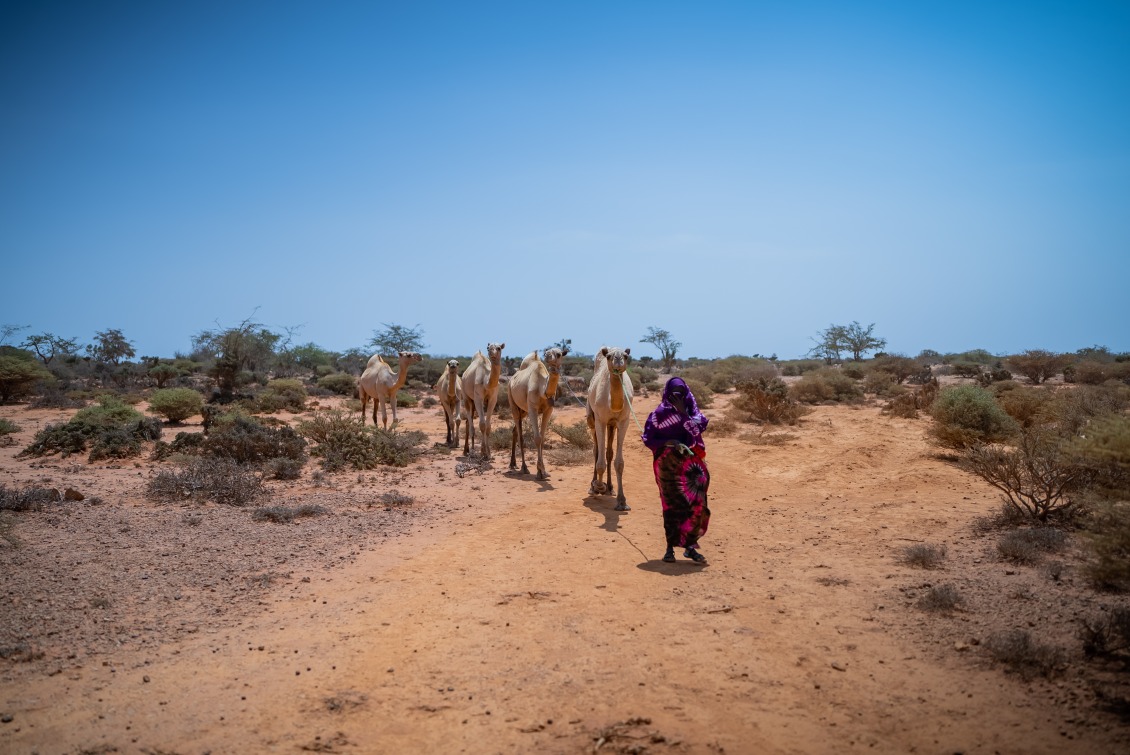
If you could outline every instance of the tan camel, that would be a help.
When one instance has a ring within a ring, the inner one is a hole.
[[[508,396],[514,421],[512,436],[510,469],[516,469],[516,447],[521,446],[521,473],[528,473],[525,456],[523,420],[528,415],[532,420],[533,443],[537,451],[537,467],[536,480],[548,480],[543,461],[543,449],[545,436],[548,431],[560,374],[561,361],[568,351],[554,347],[544,350],[544,360],[539,360],[536,351],[527,356],[519,369],[510,379],[508,385]]]
[[[391,368],[378,353],[371,358],[359,381],[359,396],[362,404],[361,411],[362,424],[364,421],[366,409],[369,399],[373,399],[373,423],[377,426],[377,412],[379,407],[384,428],[388,429],[387,407],[391,404],[394,427],[397,423],[396,410],[396,395],[407,379],[407,369],[411,364],[421,361],[421,355],[415,352],[401,351],[398,356],[398,373],[393,373]]]
[[[484,460],[490,460],[490,444],[491,420],[497,401],[499,381],[501,374],[501,353],[506,343],[488,343],[486,357],[481,351],[476,353],[462,377],[464,417],[467,424],[464,452],[467,456],[474,446],[474,424],[476,415],[481,436],[481,455]]]
[[[594,374],[588,387],[588,405],[586,419],[594,439],[594,471],[589,493],[595,495],[611,492],[613,461],[613,440],[616,440],[615,465],[617,480],[617,510],[626,511],[630,510],[623,491],[623,475],[624,463],[623,450],[625,435],[631,415],[631,404],[633,389],[630,377],[624,375],[630,359],[630,349],[603,347],[594,358]],[[607,484],[602,480],[607,470]]]
[[[458,360],[452,359],[447,362],[447,370],[441,375],[436,384],[435,389],[444,411],[447,428],[446,445],[455,447],[458,443],[459,427],[463,412],[463,396],[462,381],[457,372]]]

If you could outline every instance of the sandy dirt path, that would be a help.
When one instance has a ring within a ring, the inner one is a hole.
[[[900,588],[923,581],[922,573],[898,563],[895,553],[909,542],[961,540],[971,520],[998,505],[992,491],[929,454],[921,422],[884,418],[874,409],[818,408],[789,444],[759,447],[731,438],[710,439],[712,523],[702,545],[710,565],[662,564],[662,524],[646,448],[629,442],[625,486],[632,512],[616,513],[612,497],[587,497],[589,467],[553,467],[548,484],[505,474],[506,458],[496,452],[493,469],[482,475],[432,477],[418,483],[443,492],[450,514],[337,570],[298,573],[234,629],[209,630],[155,649],[125,650],[104,661],[0,687],[0,699],[17,720],[0,730],[0,751],[13,753],[136,752],[156,753],[409,752],[530,753],[620,752],[741,753],[921,752],[1010,753],[1117,752],[1118,731],[1074,728],[1042,692],[948,645],[932,645],[913,629],[919,615],[900,597]],[[570,424],[583,416],[575,407],[558,411],[557,420]],[[936,621],[970,622],[962,614]],[[641,419],[649,407],[637,398]]]

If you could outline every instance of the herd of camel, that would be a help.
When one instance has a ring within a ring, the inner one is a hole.
[[[611,492],[613,466],[617,476],[616,510],[629,510],[623,490],[623,446],[628,423],[631,416],[632,382],[623,376],[631,357],[629,348],[602,347],[594,358],[594,374],[588,385],[587,422],[594,439],[594,469],[590,493],[596,495]],[[460,377],[456,359],[449,361],[435,388],[445,413],[448,446],[458,446],[460,423],[466,419],[464,454],[469,454],[475,446],[475,419],[478,418],[482,459],[490,460],[491,419],[498,397],[504,343],[491,343],[487,347],[487,354],[478,351]],[[508,400],[514,422],[512,434],[510,469],[518,469],[516,451],[520,451],[522,473],[528,473],[525,457],[524,419],[530,415],[534,446],[537,451],[536,480],[548,480],[543,460],[543,446],[553,410],[565,349],[550,347],[540,355],[535,350],[524,358],[519,369],[508,379]],[[383,427],[388,427],[387,411],[389,406],[396,424],[396,394],[407,380],[407,368],[423,358],[416,352],[400,351],[397,373],[378,353],[371,357],[360,379],[358,388],[363,423],[369,399],[373,400],[372,418],[375,426],[379,407]]]

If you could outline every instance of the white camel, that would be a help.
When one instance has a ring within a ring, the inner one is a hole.
[[[476,353],[462,377],[464,417],[467,425],[464,454],[468,455],[474,446],[474,428],[476,414],[481,437],[481,455],[484,460],[490,460],[490,446],[491,418],[497,402],[499,381],[501,374],[501,353],[506,343],[492,343],[487,346],[487,357],[481,351]]]
[[[594,471],[589,494],[597,495],[611,492],[613,461],[613,440],[616,440],[615,467],[617,478],[616,510],[630,511],[623,489],[623,473],[624,467],[623,446],[631,414],[631,401],[634,394],[630,377],[625,377],[625,371],[630,360],[630,349],[603,347],[594,357],[594,374],[588,387],[588,405],[586,419],[594,439]],[[607,483],[602,479],[607,470]]]
[[[560,374],[561,361],[568,351],[553,347],[545,350],[543,360],[538,359],[537,352],[533,352],[524,359],[520,368],[510,379],[508,385],[508,396],[514,423],[512,434],[510,469],[517,469],[516,447],[520,446],[521,458],[521,473],[528,473],[525,456],[523,420],[528,415],[532,420],[533,443],[537,451],[536,480],[548,480],[543,460],[544,439],[548,431]]]
[[[435,389],[444,411],[447,428],[446,445],[451,446],[458,446],[459,427],[463,412],[463,396],[462,381],[457,371],[458,367],[458,360],[452,359],[447,362],[447,370],[441,375],[436,384]]]
[[[388,429],[387,407],[391,404],[394,427],[397,423],[396,408],[396,395],[407,379],[407,369],[411,364],[421,361],[421,355],[415,352],[401,351],[398,355],[398,373],[393,373],[392,369],[379,354],[374,354],[370,359],[368,365],[360,378],[358,391],[361,402],[361,417],[364,424],[366,409],[369,399],[373,399],[373,423],[377,426],[377,414],[379,406],[383,426]]]

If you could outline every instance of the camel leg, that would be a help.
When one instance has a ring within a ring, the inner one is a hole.
[[[534,441],[537,453],[537,472],[535,476],[536,480],[547,480],[549,479],[544,466],[543,455],[544,440],[546,436],[551,416],[551,409],[543,415],[538,415],[535,410],[530,413],[536,419],[533,424],[535,435]]]
[[[464,448],[464,456],[469,456],[470,450],[474,445],[474,441],[475,411],[473,405],[468,408],[468,412],[466,432]]]
[[[368,398],[363,389],[359,391],[360,400],[362,404],[361,411],[361,419],[362,425],[364,425],[365,415],[367,407]]]
[[[600,495],[603,491],[600,474],[601,434],[596,430],[595,416],[590,409],[586,414],[586,420],[593,438],[593,448],[594,460],[593,475],[589,492],[590,495]]]
[[[443,407],[445,414],[446,436],[445,443],[449,447],[452,442],[452,427],[453,425],[452,412],[445,403]]]
[[[490,440],[491,426],[491,422],[497,399],[497,393],[492,401],[488,401],[484,411],[480,416],[480,430],[482,437],[482,457],[489,461],[491,457]]]
[[[623,489],[623,473],[625,464],[623,450],[627,422],[624,421],[618,425],[617,436],[617,443],[615,459],[615,466],[617,478],[617,503],[616,510],[625,511],[631,510],[631,508],[626,502],[626,498]],[[611,470],[609,473],[609,481],[611,481]]]
[[[382,426],[386,431],[388,428],[388,404],[386,399],[380,402]],[[376,424],[376,417],[374,411],[374,424]]]
[[[613,482],[612,468],[614,451],[613,445],[615,436],[616,424],[609,424],[606,431],[605,454],[605,463],[607,492],[611,493]]]
[[[512,428],[511,439],[511,457],[509,467],[510,470],[517,470],[516,455],[516,449],[518,437],[518,429],[520,425],[520,418],[514,418],[513,416],[515,413],[512,406],[512,417],[514,420],[514,424]]]

